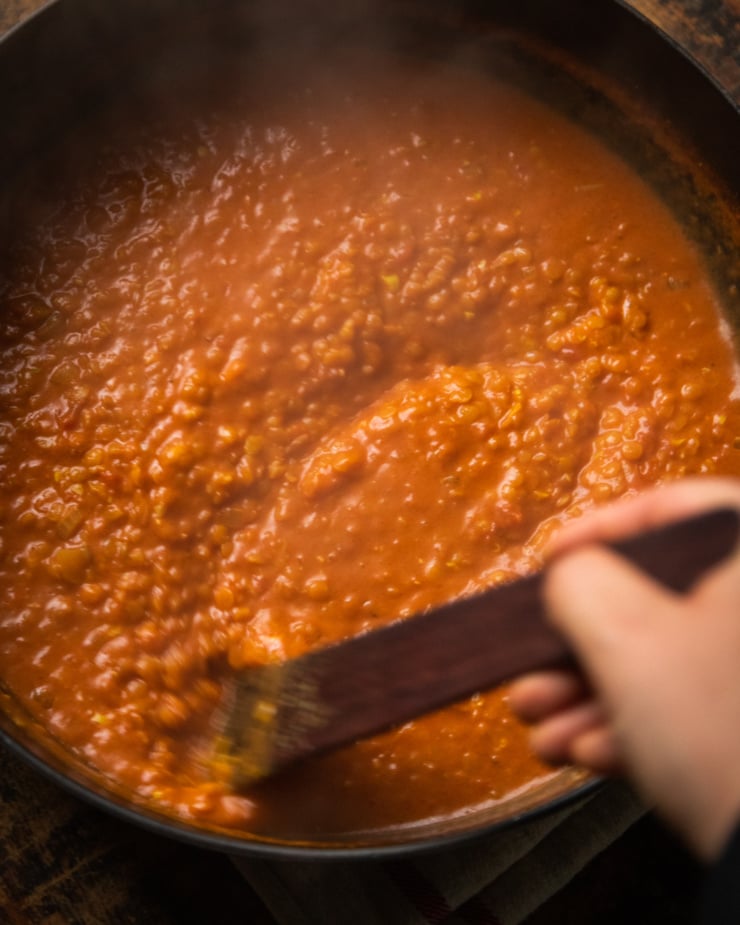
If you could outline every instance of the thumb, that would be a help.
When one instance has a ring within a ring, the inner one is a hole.
[[[568,639],[595,689],[610,703],[614,703],[645,663],[655,665],[653,650],[656,640],[660,640],[662,627],[668,621],[675,621],[676,596],[619,555],[601,546],[585,546],[564,555],[550,565],[545,580],[544,595],[551,621]]]

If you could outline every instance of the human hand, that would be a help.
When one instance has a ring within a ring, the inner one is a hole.
[[[600,510],[566,526],[553,544],[543,592],[550,619],[572,644],[584,673],[550,671],[525,676],[511,686],[510,703],[522,719],[533,724],[532,745],[541,757],[553,763],[575,763],[599,773],[627,772],[640,791],[706,860],[716,857],[740,815],[740,551],[710,572],[685,595],[674,594],[599,542],[612,540],[720,506],[740,507],[740,482],[706,478],[674,483]]]

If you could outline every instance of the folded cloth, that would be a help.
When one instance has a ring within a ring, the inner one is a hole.
[[[626,831],[645,811],[635,796],[622,784],[610,783],[565,808],[444,851],[408,858],[361,862],[284,862],[237,858],[233,861],[280,925],[484,925],[517,925],[568,883],[582,868]]]

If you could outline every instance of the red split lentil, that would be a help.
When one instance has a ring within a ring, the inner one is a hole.
[[[339,81],[296,66],[292,77],[271,72],[207,105],[198,98],[152,125],[129,114],[78,178],[21,231],[1,287],[0,370],[0,677],[43,725],[79,758],[175,815],[213,825],[288,836],[403,825],[495,802],[551,773],[533,758],[500,690],[482,695],[297,769],[278,783],[240,794],[208,778],[203,760],[213,714],[232,673],[246,666],[289,657],[536,569],[552,531],[588,508],[661,481],[695,473],[740,472],[737,387],[733,355],[714,290],[698,255],[667,208],[637,175],[598,139],[513,86],[464,68],[430,69],[388,59],[382,68],[348,67]]]

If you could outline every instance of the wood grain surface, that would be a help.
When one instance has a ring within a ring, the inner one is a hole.
[[[21,764],[14,756],[0,749],[0,924],[5,925],[211,925],[270,925],[272,919],[226,858],[157,837],[84,805]],[[634,925],[651,922],[689,923],[701,871],[653,819],[648,817],[594,862],[558,896],[532,916],[527,925],[551,925],[555,923],[615,925],[628,921]],[[737,0],[720,3],[702,0],[635,0],[635,5],[664,28],[688,31],[699,47],[714,43],[715,60],[733,59],[737,67],[737,31],[725,30],[734,47],[716,49],[717,38],[703,38],[693,29],[706,14],[727,16],[737,29]],[[0,0],[0,34],[43,5],[41,0]]]
[[[0,923],[7,925],[165,925],[205,925],[212,922],[221,925],[272,925],[272,920],[227,858],[160,838],[90,808],[31,771],[10,754],[0,753]]]
[[[0,33],[5,33],[12,27],[43,5],[42,0],[3,0],[0,4]]]
[[[690,54],[716,82],[723,86],[728,95],[740,106],[740,0],[630,0],[627,4],[632,6],[687,50]]]

